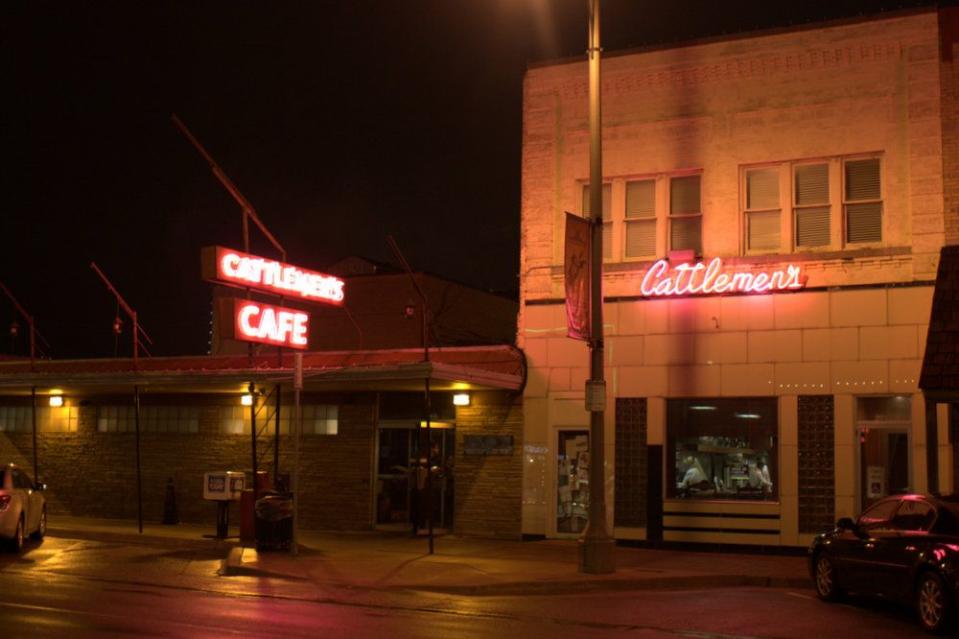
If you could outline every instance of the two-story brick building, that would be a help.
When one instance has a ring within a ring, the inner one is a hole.
[[[953,490],[953,464],[944,406],[928,405],[918,386],[940,248],[959,242],[959,151],[957,144],[956,12],[930,9],[652,49],[605,54],[603,66],[604,240],[607,484],[610,523],[618,539],[652,539],[795,546],[879,496],[902,490]],[[579,60],[533,66],[525,79],[522,175],[521,301],[518,344],[528,354],[529,376],[524,395],[523,533],[558,537],[582,532],[587,509],[588,419],[583,402],[589,362],[585,343],[566,338],[563,265],[564,213],[585,213],[588,182],[587,63]]]

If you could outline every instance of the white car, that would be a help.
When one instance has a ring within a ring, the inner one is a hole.
[[[46,534],[47,519],[45,499],[43,492],[47,486],[43,484],[34,484],[24,470],[12,463],[0,468],[0,539],[8,540],[11,548],[17,552],[22,550],[26,536],[31,535],[38,540]]]

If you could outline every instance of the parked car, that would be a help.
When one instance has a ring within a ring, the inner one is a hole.
[[[940,632],[949,625],[957,608],[959,593],[959,496],[898,495],[881,499],[870,506],[855,521],[845,517],[838,521],[835,530],[816,536],[809,549],[809,568],[819,597],[826,601],[835,601],[850,593],[881,597],[914,605],[923,628],[931,632]]]
[[[18,552],[22,550],[26,536],[31,535],[38,540],[46,534],[47,518],[45,499],[43,492],[47,487],[43,484],[34,484],[24,469],[12,464],[0,468],[0,537],[8,541],[12,549]]]

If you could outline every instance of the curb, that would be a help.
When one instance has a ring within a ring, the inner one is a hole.
[[[234,547],[240,542],[236,540],[223,540],[212,538],[183,538],[135,532],[120,532],[109,530],[96,530],[61,527],[50,527],[47,532],[47,536],[82,540],[159,546],[201,550],[218,549],[226,549]]]

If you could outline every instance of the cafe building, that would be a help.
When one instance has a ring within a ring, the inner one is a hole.
[[[513,346],[517,302],[425,273],[410,274],[362,259],[350,258],[323,274],[223,247],[204,250],[204,278],[210,281],[214,311],[210,354],[185,356],[71,360],[11,359],[0,361],[0,460],[16,462],[46,484],[51,522],[60,514],[136,520],[140,503],[146,523],[167,519],[171,488],[179,521],[215,524],[217,504],[204,500],[204,472],[243,472],[251,489],[254,469],[263,475],[261,491],[286,485],[294,464],[295,353],[302,356],[299,513],[303,529],[410,531],[427,526],[423,471],[428,454],[432,483],[432,520],[437,531],[492,537],[520,537],[521,391],[526,376],[523,354]],[[423,293],[429,313],[425,326],[416,287]],[[239,520],[238,504],[233,504],[233,523]]]
[[[938,271],[942,247],[959,243],[959,85],[955,62],[959,17],[954,9],[932,8],[642,50],[604,53],[602,87],[606,491],[609,525],[616,539],[796,547],[882,496],[904,491],[954,491],[955,466],[949,400],[956,397],[958,370],[932,366],[940,392],[926,397],[920,385],[934,294],[953,273]],[[579,59],[531,66],[524,82],[521,283],[518,343],[528,358],[528,380],[524,391],[522,533],[535,537],[573,537],[583,533],[588,509],[589,420],[584,395],[589,363],[586,343],[567,336],[564,258],[565,214],[588,215],[587,63]]]

